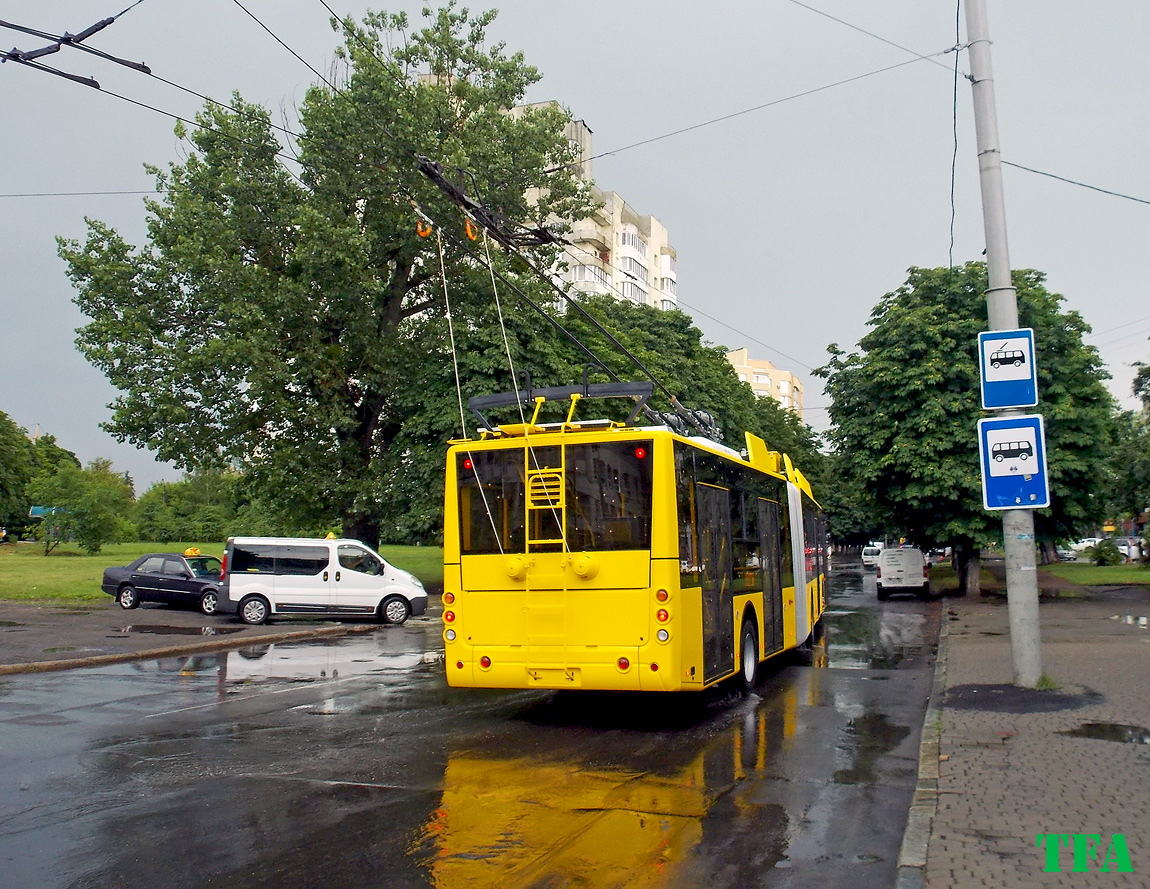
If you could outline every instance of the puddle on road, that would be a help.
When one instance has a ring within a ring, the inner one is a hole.
[[[1111,723],[1105,723],[1087,722],[1075,729],[1057,732],[1067,736],[1123,743],[1150,744],[1150,730],[1144,727]]]
[[[209,626],[189,627],[181,627],[165,625],[128,625],[120,629],[120,633],[133,634],[178,635],[205,636],[226,635],[241,632],[243,628],[239,627],[234,628]]]
[[[909,727],[890,723],[885,714],[869,712],[850,721],[845,730],[845,740],[841,746],[853,753],[854,760],[850,768],[835,771],[833,779],[836,784],[869,784],[876,780],[875,767],[880,759],[900,744],[912,732]]]

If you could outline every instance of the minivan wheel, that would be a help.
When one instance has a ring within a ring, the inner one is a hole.
[[[379,610],[380,617],[387,623],[398,625],[404,624],[412,612],[409,604],[402,596],[392,596],[385,599],[381,604]]]
[[[199,602],[199,607],[202,613],[209,616],[216,614],[219,608],[219,600],[217,592],[213,590],[205,590],[201,596]]]
[[[740,685],[743,692],[748,693],[753,690],[757,678],[758,662],[758,646],[756,628],[750,620],[744,622],[742,634],[741,655]]]
[[[253,626],[265,623],[270,613],[270,607],[266,599],[260,596],[253,596],[244,600],[240,605],[239,612],[243,622]]]
[[[885,590],[882,584],[877,584],[876,586],[877,596],[878,600],[887,600],[889,596],[889,592]]]
[[[118,604],[125,610],[137,608],[141,602],[138,594],[134,587],[130,585],[126,585],[120,588],[117,598]]]

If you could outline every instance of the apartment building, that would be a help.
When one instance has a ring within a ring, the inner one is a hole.
[[[583,120],[574,120],[567,125],[566,136],[579,150],[577,176],[591,184],[593,199],[599,207],[591,217],[574,222],[568,238],[572,243],[565,251],[566,270],[560,277],[573,291],[604,294],[663,309],[677,308],[677,253],[670,243],[666,227],[654,216],[640,213],[615,191],[604,191],[594,184],[592,171],[593,133]],[[512,113],[520,113],[531,106],[518,106]]]
[[[750,358],[748,348],[741,348],[727,353],[727,358],[734,368],[741,380],[747,382],[757,397],[773,397],[784,407],[792,410],[801,416],[803,412],[803,385],[793,373],[776,368],[770,361]]]

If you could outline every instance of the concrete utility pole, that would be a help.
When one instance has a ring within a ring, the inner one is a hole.
[[[985,0],[966,0],[966,19],[986,245],[988,277],[987,301],[990,331],[1018,329],[1017,297],[1011,281],[990,48]],[[1009,618],[1015,685],[1034,688],[1042,675],[1042,663],[1033,513],[1027,509],[1010,509],[1003,512],[1003,526]],[[1000,416],[1019,416],[1022,410],[1001,411]]]

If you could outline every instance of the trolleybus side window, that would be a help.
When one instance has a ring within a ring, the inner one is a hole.
[[[525,498],[524,491],[525,453],[522,447],[485,451],[464,452],[458,455],[457,474],[460,500],[461,550],[463,554],[485,554],[524,551]]]
[[[636,550],[650,548],[652,480],[652,441],[630,441],[592,444],[568,445],[566,449],[567,481],[567,524],[568,546],[571,551]]]
[[[732,551],[733,555],[734,587],[735,592],[753,592],[762,590],[762,571],[761,541],[758,527],[759,523],[758,497],[751,491],[731,490],[732,512],[731,524],[733,539]]]

